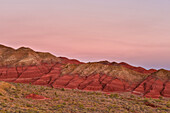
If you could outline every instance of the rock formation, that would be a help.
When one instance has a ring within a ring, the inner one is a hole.
[[[0,80],[3,81],[19,83],[30,83],[34,85],[43,85],[55,88],[67,88],[84,90],[93,91],[116,92],[131,92],[138,95],[149,97],[157,98],[161,96],[170,97],[170,72],[166,70],[154,70],[156,69],[147,70],[141,67],[135,67],[130,65],[126,63],[119,63],[113,62],[111,63],[107,61],[96,62],[88,63],[84,63],[74,59],[70,59],[63,57],[56,57],[52,54],[48,53],[37,52],[29,48],[22,47],[18,49],[15,49],[1,45],[0,46]]]

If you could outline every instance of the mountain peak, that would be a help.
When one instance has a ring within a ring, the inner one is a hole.
[[[21,47],[16,50],[29,50],[33,51],[31,48],[27,47]]]
[[[13,48],[5,46],[1,44],[0,45],[0,49],[6,48],[4,49],[10,49],[15,50]]]

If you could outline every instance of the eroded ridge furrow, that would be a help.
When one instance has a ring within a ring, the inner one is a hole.
[[[5,70],[5,71],[2,72],[3,77],[4,76],[7,76],[10,68],[8,66]],[[3,74],[3,72],[4,72],[4,73]]]
[[[42,75],[44,75],[44,73],[40,67],[38,66],[36,66]]]
[[[4,71],[3,70],[0,72],[0,76],[2,76]]]
[[[103,75],[106,77],[102,78],[104,79],[100,81],[102,82],[100,82],[102,86],[102,89],[101,90],[103,91],[107,84],[108,83],[103,83],[104,80],[107,79],[108,76],[107,75]],[[109,81],[109,82],[110,83],[112,80]]]
[[[14,82],[18,80],[24,72],[26,72],[28,68],[27,66],[15,66],[15,71],[16,69],[17,77],[11,82]]]
[[[59,76],[56,78],[50,83],[49,84],[53,89],[54,87],[54,85],[53,84],[61,77]]]
[[[74,75],[73,78],[69,80],[67,84],[64,85],[67,86],[75,77]]]
[[[106,84],[102,83],[102,81],[106,79],[107,75],[104,75],[100,74],[100,76],[99,80],[98,80],[102,87],[101,91],[102,90],[105,88]]]
[[[45,64],[45,67],[49,70],[44,74],[47,74],[51,72],[57,64],[60,64],[57,62],[55,63],[51,66],[49,68],[48,64],[47,67]]]
[[[52,64],[44,64],[38,65],[36,66],[42,74],[46,74],[50,73],[53,69],[58,63],[57,61],[56,63]]]
[[[59,78],[55,80],[53,84],[51,85],[55,88],[64,88],[67,83],[68,85],[68,83],[73,77],[74,76],[66,75],[61,75],[63,76],[59,76]]]
[[[150,93],[151,90],[153,90],[153,86],[158,79],[155,79],[152,84],[151,82],[148,89],[147,88],[147,83],[145,81],[146,84],[144,89],[144,85],[143,87],[144,91],[143,96],[144,96],[149,93]]]
[[[50,67],[48,63],[46,66],[47,68],[48,66],[48,71],[44,72],[43,73],[39,67],[37,67],[41,73],[42,75],[33,81],[33,83],[38,85],[39,83],[41,85],[40,81],[41,82],[43,82],[43,84],[50,85],[50,84],[53,80],[55,77],[54,75],[58,76],[57,75],[59,72],[60,74],[60,67],[59,69],[60,65],[57,66],[58,62],[54,64],[53,63]],[[57,69],[54,69],[55,66]],[[54,70],[55,72],[56,73],[53,72]]]
[[[107,83],[106,84],[105,89],[104,87],[103,91],[108,92],[118,91],[121,90],[122,91],[121,85],[120,84],[118,88],[117,85],[118,82],[119,84],[120,80],[115,77],[112,77],[110,81]]]
[[[82,86],[88,84],[88,82],[89,81],[87,81],[89,77],[94,76],[92,75],[88,76],[85,76],[85,79],[79,84],[77,88],[79,89],[83,89],[87,86]],[[85,83],[86,81],[87,83]],[[91,82],[91,81],[90,80],[90,82]]]
[[[115,78],[107,76],[102,82],[104,82],[105,85],[110,84]],[[105,82],[105,81],[107,78],[111,78],[111,79]]]
[[[166,85],[166,83],[169,81],[167,81],[163,83],[163,87],[160,93],[163,97],[163,92],[164,92]]]
[[[16,70],[18,77],[19,78],[26,70],[27,72],[28,67],[23,68],[25,67],[20,67],[16,66]],[[20,69],[22,70],[19,70]]]
[[[163,84],[163,87],[161,91],[160,90],[160,95],[164,96],[163,92],[164,92],[166,85],[169,81],[168,79],[167,82],[166,80]]]
[[[56,81],[57,80],[61,77],[61,69],[60,65],[55,67],[57,67],[56,71],[57,69],[57,73],[54,73],[58,75],[55,75],[55,77],[51,76],[51,78],[48,83],[52,88],[53,86],[53,85]],[[53,68],[53,70],[54,70],[54,69]]]
[[[153,78],[150,76],[149,76],[147,77],[143,80],[138,83],[132,90],[132,92],[136,89],[145,81],[148,81]]]
[[[98,74],[95,74],[91,75],[89,77],[85,78],[85,80],[79,84],[78,88],[84,90],[88,90],[95,91],[103,89],[102,88],[102,86],[99,82],[100,75]]]
[[[61,68],[58,68],[57,73],[58,71],[58,74],[54,74],[54,76],[49,77],[51,78],[48,83],[51,87],[53,87],[53,83],[61,77]]]
[[[49,86],[51,81],[52,81],[52,77],[49,77],[49,81],[47,83]]]
[[[85,79],[81,82],[80,82],[78,86],[77,85],[77,89],[80,89],[82,83],[83,83],[87,80]]]
[[[7,77],[9,69],[9,68],[8,67],[5,74]]]
[[[87,84],[85,84],[81,87],[81,83],[80,86],[78,89],[84,90],[82,89],[84,89],[94,81],[92,81],[88,82]],[[82,82],[82,84],[83,84],[83,83]]]

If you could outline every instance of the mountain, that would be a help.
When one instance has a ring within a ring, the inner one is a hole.
[[[104,61],[98,62],[94,62],[84,63],[74,59],[70,59],[63,57],[57,57],[49,53],[37,52],[29,48],[24,47],[18,48],[20,49],[15,49],[1,45],[0,46],[0,80],[8,82],[23,83],[30,83],[34,85],[43,85],[55,88],[64,88],[77,89],[91,91],[114,92],[131,92],[141,96],[157,98],[161,96],[170,97],[170,72],[166,70],[157,70],[153,69],[147,70],[141,67],[132,66],[126,63],[120,63]]]
[[[17,49],[15,49],[1,45],[0,46],[0,66],[16,66],[16,65],[18,66],[22,66],[27,65],[25,66],[32,65],[40,65],[42,63],[56,63],[54,62],[64,63],[68,62],[73,63],[80,63],[79,61],[75,60],[70,60],[66,58],[62,57],[56,57],[53,55],[49,53],[37,52],[31,49],[26,47],[22,47]]]

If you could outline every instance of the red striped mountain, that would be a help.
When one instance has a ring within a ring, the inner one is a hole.
[[[20,83],[31,83],[35,85],[45,85],[50,87],[59,88],[70,88],[75,89],[95,91],[114,92],[130,92],[144,96],[149,97],[157,97],[162,96],[169,97],[170,95],[169,86],[170,88],[170,72],[165,70],[147,70],[143,68],[139,67],[135,67],[125,63],[112,63],[104,61],[99,62],[87,63],[83,63],[77,60],[72,60],[62,57],[56,57],[52,54],[48,53],[37,52],[29,48],[22,47],[18,49],[15,49],[1,45],[0,46],[0,80],[4,81]]]

